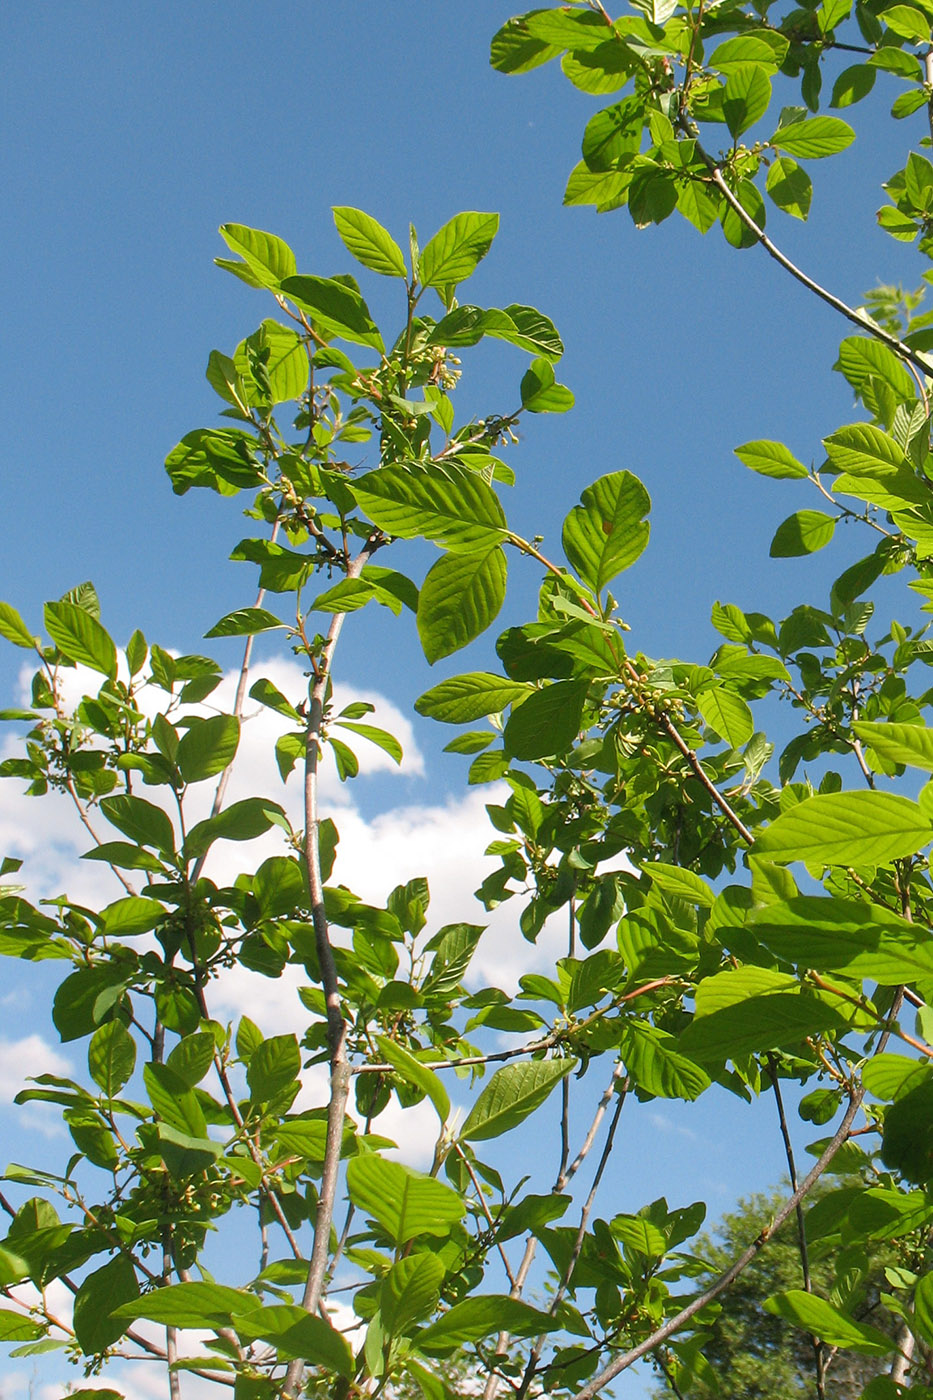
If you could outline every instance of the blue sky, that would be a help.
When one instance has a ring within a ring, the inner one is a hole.
[[[554,65],[522,78],[504,78],[488,68],[488,39],[510,12],[506,0],[437,5],[421,0],[199,4],[100,1],[94,5],[8,5],[0,9],[0,41],[8,61],[0,112],[2,370],[5,399],[2,595],[38,628],[42,602],[91,576],[101,595],[104,620],[122,644],[136,625],[164,646],[199,651],[208,626],[255,595],[253,570],[226,557],[245,530],[239,501],[173,496],[161,461],[184,432],[214,422],[216,400],[202,373],[211,348],[229,351],[272,307],[211,264],[224,250],[215,229],[228,219],[276,231],[295,247],[301,271],[329,274],[350,268],[328,212],[333,204],[362,206],[402,238],[411,219],[424,240],[458,209],[498,209],[502,230],[468,290],[478,304],[532,303],[554,318],[567,346],[559,376],[577,395],[572,414],[528,420],[510,460],[519,477],[508,507],[516,528],[557,544],[561,519],[590,479],[623,466],[643,478],[654,500],[651,547],[618,588],[638,648],[704,662],[717,641],[707,619],[716,598],[778,615],[812,598],[868,546],[845,530],[825,554],[804,563],[768,559],[768,542],[783,516],[812,503],[804,490],[752,476],[731,453],[748,438],[781,438],[805,462],[820,454],[819,439],[856,415],[846,383],[829,373],[845,325],[793,284],[758,249],[738,254],[714,230],[705,240],[679,219],[639,233],[625,210],[606,216],[560,206],[585,121],[599,103],[570,88]],[[482,849],[481,795],[463,816],[460,763],[438,755],[449,733],[411,715],[411,701],[444,673],[488,664],[491,644],[429,670],[411,628],[375,632],[367,619],[347,627],[339,664],[343,683],[385,695],[410,722],[411,766],[395,780],[377,771],[343,808],[361,850],[378,837],[389,868],[423,853],[456,882],[430,841],[441,829],[452,848],[457,814]],[[814,168],[814,210],[807,228],[773,213],[769,232],[819,280],[853,303],[878,281],[919,282],[921,259],[874,228],[881,184],[922,134],[921,118],[879,127],[897,87],[882,75],[875,93],[851,114],[860,138],[844,156]],[[695,1106],[647,1105],[620,1152],[613,1188],[627,1209],[665,1190],[674,1204],[706,1195],[714,1211],[781,1176],[782,1160],[770,1103],[748,1114],[730,1099],[711,1096]],[[464,353],[464,412],[512,408],[526,357],[503,346]],[[55,824],[46,833],[8,786],[0,830],[34,859],[49,892],[82,847]],[[41,1028],[44,989],[7,967],[0,1038],[8,1053]],[[537,580],[519,565],[503,622],[524,617]],[[21,654],[0,650],[1,703],[15,703]],[[363,285],[377,316],[391,314],[394,288],[374,277]],[[47,1154],[51,1143],[35,1132],[31,1148]]]

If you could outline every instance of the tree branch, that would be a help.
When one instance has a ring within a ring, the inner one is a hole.
[[[709,1303],[726,1291],[753,1261],[784,1222],[795,1210],[846,1141],[865,1091],[859,1086],[851,1091],[849,1106],[836,1133],[808,1175],[777,1212],[770,1226],[702,1293],[698,1295],[679,1312],[634,1347],[614,1360],[576,1393],[572,1400],[591,1400],[613,1379],[677,1332]]]

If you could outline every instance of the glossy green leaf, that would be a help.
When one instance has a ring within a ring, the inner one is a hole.
[[[11,1342],[29,1340],[44,1335],[45,1329],[42,1324],[18,1309],[0,1308],[0,1342]]]
[[[499,72],[511,74],[527,72],[557,56],[561,51],[561,46],[547,44],[530,33],[528,26],[528,16],[518,16],[508,20],[496,33],[491,41],[490,58],[491,66]]]
[[[504,551],[497,545],[487,553],[446,553],[437,560],[427,574],[419,594],[417,617],[418,632],[426,658],[430,664],[459,650],[486,630],[498,614],[505,598],[507,567]]]
[[[503,711],[511,704],[533,693],[530,685],[513,681],[490,673],[476,672],[453,677],[439,683],[423,694],[415,703],[416,713],[447,723],[467,723]]]
[[[371,347],[381,352],[384,348],[382,338],[360,293],[338,280],[307,275],[285,277],[281,285],[283,293],[312,315],[312,320],[324,334]]]
[[[196,1096],[181,1077],[165,1064],[150,1062],[143,1067],[143,1076],[146,1089],[155,1114],[166,1123],[183,1133],[196,1138],[207,1138],[207,1128],[204,1112]]]
[[[169,858],[174,852],[175,846],[174,831],[171,820],[162,809],[135,795],[128,794],[108,797],[101,800],[100,808],[110,823],[133,841],[142,846],[151,846]]]
[[[375,523],[388,534],[408,539],[423,536],[450,550],[459,551],[481,550],[485,552],[504,539],[506,530],[505,516],[496,493],[479,474],[453,464],[443,468],[412,463],[408,465],[390,465],[366,474],[354,482],[353,489],[359,505]]]
[[[845,150],[855,139],[855,133],[847,123],[838,118],[818,116],[803,119],[779,128],[771,138],[771,143],[791,156],[803,159],[811,159],[827,157]]]
[[[763,1304],[768,1311],[783,1318],[829,1345],[855,1351],[861,1354],[876,1356],[888,1355],[897,1349],[895,1341],[877,1328],[856,1321],[816,1294],[794,1289],[773,1295]]]
[[[125,1254],[119,1253],[107,1263],[87,1275],[82,1282],[75,1297],[73,1320],[75,1333],[85,1355],[95,1355],[103,1352],[123,1335],[127,1325],[123,1318],[111,1316],[115,1308],[139,1297],[139,1287],[133,1265]]]
[[[804,478],[808,475],[806,467],[795,458],[782,443],[762,440],[747,443],[735,449],[735,454],[748,467],[759,474],[780,479],[795,479]]]
[[[564,385],[557,383],[551,362],[543,357],[539,357],[534,360],[522,379],[520,387],[522,406],[525,410],[535,413],[553,412],[562,413],[573,407],[574,397],[571,391]]]
[[[910,404],[914,402],[916,391],[914,382],[904,363],[889,347],[874,339],[862,336],[852,336],[842,341],[838,360],[835,368],[841,371],[856,392],[861,393],[870,379],[879,378],[891,387],[898,401]]]
[[[390,1335],[405,1335],[410,1332],[412,1324],[430,1315],[436,1308],[445,1273],[444,1264],[437,1256],[429,1253],[415,1253],[399,1260],[393,1265],[384,1278],[379,1293],[379,1305],[384,1326]]]
[[[294,255],[286,243],[275,235],[235,223],[226,223],[220,226],[220,232],[231,251],[239,254],[260,285],[274,290],[278,288],[282,280],[294,274],[297,268]]]
[[[808,1036],[818,1032],[842,1029],[846,1024],[842,1016],[825,1002],[805,993],[776,992],[767,995],[747,997],[702,1016],[697,1015],[680,1037],[680,1047],[689,1058],[711,1063],[726,1059],[738,1059],[747,1054],[771,1049],[792,1048]]]
[[[702,907],[711,908],[715,899],[713,892],[705,881],[693,871],[679,866],[653,861],[643,864],[642,869],[661,890],[674,897]]]
[[[136,1063],[136,1043],[121,1021],[113,1020],[99,1027],[92,1036],[88,1048],[88,1066],[91,1077],[107,1098],[112,1097],[120,1091],[131,1077]]]
[[[869,424],[858,423],[839,429],[824,440],[824,446],[830,461],[835,468],[851,475],[873,475],[882,474],[905,465],[905,454],[896,441],[881,430]]]
[[[44,611],[45,627],[53,643],[69,660],[86,666],[112,679],[116,678],[117,660],[115,644],[101,624],[91,613],[69,601],[47,602]]]
[[[543,1104],[553,1089],[575,1066],[575,1061],[552,1059],[508,1064],[497,1070],[474,1103],[460,1131],[461,1141],[475,1141],[496,1137],[510,1131]]]
[[[884,985],[897,985],[933,975],[933,945],[924,931],[881,906],[826,897],[802,896],[752,912],[748,925],[779,957],[816,970],[841,971],[858,978],[870,978]]]
[[[212,1282],[192,1281],[154,1289],[129,1302],[121,1304],[114,1314],[125,1319],[144,1318],[155,1323],[183,1328],[230,1326],[234,1317],[241,1317],[260,1307],[260,1300],[256,1295]]]
[[[650,509],[650,497],[641,482],[626,470],[599,478],[581,493],[581,504],[573,508],[564,521],[562,537],[563,547],[569,561],[581,578],[598,592],[639,557],[648,543],[649,525],[644,519]]]
[[[582,156],[587,169],[594,172],[612,171],[622,156],[635,154],[639,150],[646,116],[643,102],[638,97],[630,96],[591,117],[585,128],[582,144]]]
[[[521,1301],[505,1295],[482,1295],[468,1298],[454,1305],[437,1321],[418,1335],[417,1344],[419,1349],[429,1354],[442,1354],[506,1329],[513,1337],[536,1337],[559,1329],[565,1325],[565,1320],[540,1311]]]
[[[913,854],[933,840],[933,826],[919,805],[900,795],[878,791],[855,791],[815,795],[805,800],[778,816],[756,839],[754,851],[777,861],[803,861],[828,865],[879,864]]]
[[[330,1373],[347,1378],[352,1376],[354,1368],[353,1353],[347,1340],[324,1318],[307,1312],[298,1305],[281,1304],[254,1308],[232,1318],[233,1327],[244,1341],[264,1341],[275,1347],[281,1360],[301,1359],[324,1368]]]
[[[440,229],[430,240],[421,253],[419,265],[420,280],[424,286],[439,289],[460,283],[468,278],[488,251],[498,230],[499,214],[468,211],[458,214]]]
[[[854,731],[862,742],[870,746],[879,756],[892,762],[933,772],[933,731],[922,725],[858,721],[853,724]]]
[[[771,84],[765,68],[752,63],[738,65],[730,69],[722,99],[722,108],[727,126],[733,137],[737,138],[758,121],[767,111],[771,98]]]
[[[224,616],[205,634],[205,638],[251,635],[278,628],[284,628],[288,625],[264,608],[251,607],[236,610]]]
[[[210,817],[192,827],[186,838],[184,848],[185,859],[192,860],[205,853],[216,840],[249,841],[265,833],[283,814],[281,806],[270,800],[255,797],[247,798],[222,809],[216,817]]]
[[[660,1097],[694,1100],[709,1087],[711,1081],[706,1071],[678,1051],[678,1042],[674,1036],[647,1023],[633,1019],[628,1021],[620,1049],[627,1069],[639,1089]]]
[[[192,718],[189,722],[189,728],[179,741],[176,757],[177,765],[186,784],[196,783],[217,775],[227,768],[235,756],[239,741],[240,726],[236,716],[222,714],[203,718]]]
[[[338,234],[350,253],[364,266],[383,275],[405,278],[407,273],[403,254],[387,230],[371,216],[356,208],[341,206],[332,210]]]
[[[422,1091],[432,1103],[438,1115],[441,1125],[445,1124],[450,1114],[451,1107],[449,1097],[441,1079],[436,1073],[421,1062],[402,1045],[383,1036],[377,1036],[376,1041],[381,1057],[392,1065],[402,1078]]]
[[[506,752],[513,757],[523,760],[532,760],[562,753],[572,746],[579,732],[589,683],[569,680],[557,682],[532,692],[520,706],[513,707],[503,735]]]
[[[403,757],[403,752],[401,744],[391,733],[376,726],[345,720],[337,719],[332,722],[365,739],[374,744],[390,756],[396,764],[401,764]]]
[[[251,1056],[247,1070],[247,1079],[252,1100],[256,1102],[269,1100],[299,1077],[301,1069],[301,1057],[296,1036],[292,1035],[279,1035],[264,1040]]]
[[[772,540],[769,553],[772,558],[784,558],[801,556],[816,552],[830,542],[833,537],[836,522],[835,518],[819,511],[803,510],[794,513],[782,522]]]
[[[807,220],[812,198],[812,183],[807,172],[789,157],[778,157],[769,168],[766,180],[766,190],[775,205],[787,214],[802,220]]]
[[[17,610],[7,603],[0,601],[0,636],[20,647],[33,650],[36,644],[35,640]]]
[[[347,1165],[347,1187],[351,1200],[362,1210],[376,1219],[387,1232],[395,1245],[400,1246],[421,1235],[446,1236],[465,1213],[465,1204],[456,1191],[441,1182],[388,1159],[369,1154],[352,1158]]]
[[[923,10],[907,4],[895,4],[885,9],[881,16],[885,24],[893,33],[913,44],[929,44],[931,36],[931,24],[929,16],[925,14]]]
[[[754,731],[754,720],[750,709],[742,698],[724,686],[713,685],[703,689],[696,697],[696,705],[705,723],[733,748],[738,748],[750,739]]]

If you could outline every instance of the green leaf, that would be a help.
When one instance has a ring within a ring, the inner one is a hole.
[[[235,1316],[238,1320],[260,1307],[260,1299],[253,1294],[211,1282],[194,1281],[154,1289],[114,1310],[115,1315],[128,1319],[141,1318],[164,1325],[186,1328],[230,1326]]]
[[[443,468],[412,463],[407,465],[389,465],[369,473],[354,482],[353,489],[359,505],[375,523],[388,534],[408,539],[423,536],[448,549],[456,551],[487,550],[502,541],[506,532],[506,519],[497,495],[482,477],[468,469],[451,464]]]
[[[503,735],[506,752],[511,756],[523,760],[532,760],[562,753],[572,746],[580,730],[588,688],[587,681],[557,681],[541,689],[533,691],[521,705],[513,707]]]
[[[498,229],[499,214],[466,211],[457,215],[441,228],[430,240],[421,253],[419,264],[419,277],[423,286],[440,289],[459,284],[470,276],[489,249]]]
[[[575,1066],[574,1060],[549,1059],[504,1065],[496,1072],[475,1101],[460,1131],[460,1140],[465,1141],[489,1139],[510,1131],[543,1104],[553,1089]]]
[[[0,635],[15,645],[31,650],[35,648],[36,642],[17,610],[7,603],[0,601]]]
[[[931,26],[929,17],[920,9],[904,4],[896,4],[884,10],[880,17],[891,32],[913,44],[930,44]]]
[[[766,179],[766,190],[775,205],[787,214],[802,220],[807,220],[812,198],[812,182],[807,172],[789,157],[777,157],[769,169]]]
[[[338,719],[333,722],[368,740],[384,751],[398,764],[402,763],[403,755],[402,746],[396,738],[387,731],[372,725]]]
[[[42,1324],[26,1315],[22,1311],[4,1308],[0,1308],[0,1342],[21,1341],[34,1339],[44,1335],[45,1329]]]
[[[835,518],[819,511],[803,510],[791,515],[779,526],[772,540],[769,553],[772,558],[796,557],[816,552],[830,542],[835,530]]]
[[[407,1082],[422,1090],[434,1106],[442,1126],[447,1122],[451,1107],[448,1094],[439,1076],[420,1061],[403,1046],[383,1036],[377,1036],[376,1041],[381,1057],[390,1063]]]
[[[933,732],[922,725],[857,721],[852,726],[859,739],[869,745],[883,759],[933,772]]]
[[[130,896],[113,902],[100,911],[100,931],[109,937],[116,938],[136,936],[149,931],[165,920],[166,912],[163,906],[154,900],[137,896]]]
[[[638,1088],[660,1097],[694,1100],[709,1087],[711,1081],[707,1073],[698,1065],[679,1052],[678,1043],[674,1036],[647,1023],[632,1019],[627,1022],[625,1035],[620,1047],[626,1068],[633,1077]]]
[[[98,620],[83,608],[69,601],[58,601],[45,604],[44,615],[46,629],[55,646],[71,661],[85,665],[113,680],[117,671],[117,658],[115,644]]]
[[[301,1057],[296,1036],[292,1035],[278,1035],[264,1040],[250,1057],[247,1073],[247,1077],[251,1098],[255,1102],[268,1101],[288,1085],[298,1079],[301,1069]]]
[[[256,607],[251,607],[236,610],[224,616],[204,635],[208,638],[251,635],[278,628],[286,628],[286,624],[265,609]]]
[[[382,275],[405,278],[407,273],[403,254],[387,230],[371,216],[358,209],[350,207],[334,207],[332,211],[338,234],[350,253],[364,266]]]
[[[754,720],[750,709],[742,698],[724,686],[713,685],[701,690],[696,697],[695,703],[705,723],[718,734],[733,748],[738,748],[754,734]]]
[[[535,358],[522,379],[520,389],[522,406],[525,410],[536,413],[551,412],[564,413],[574,406],[574,397],[571,391],[565,386],[556,382],[554,371],[550,361],[542,357]]]
[[[779,128],[770,139],[773,145],[793,156],[803,159],[813,159],[831,156],[846,149],[855,140],[855,132],[847,123],[838,118],[822,116],[803,119]]]
[[[454,1305],[437,1321],[418,1335],[417,1348],[429,1354],[442,1354],[505,1329],[514,1337],[534,1337],[566,1328],[570,1320],[567,1315],[544,1313],[517,1299],[504,1295],[481,1295],[468,1298]],[[586,1330],[578,1324],[572,1330],[579,1332]]]
[[[915,397],[914,383],[905,365],[889,347],[872,338],[853,335],[842,341],[838,360],[834,368],[840,371],[857,393],[861,394],[870,379],[880,378],[891,387],[899,401],[912,405]],[[901,460],[894,456],[892,465],[899,465]]]
[[[735,449],[735,454],[748,467],[759,474],[780,479],[795,479],[804,478],[808,475],[806,467],[795,458],[784,445],[773,441],[760,440],[747,443]]]
[[[351,1157],[347,1165],[347,1187],[351,1199],[358,1207],[374,1217],[387,1232],[395,1246],[400,1246],[421,1235],[446,1236],[465,1213],[465,1204],[456,1191],[431,1177],[425,1176],[399,1163],[373,1155]]]
[[[895,985],[933,976],[933,944],[923,930],[881,906],[816,896],[801,896],[751,912],[747,926],[782,959],[820,971],[840,971],[857,978],[871,978],[883,985]]]
[[[933,840],[933,825],[918,804],[900,795],[878,791],[858,791],[814,795],[778,816],[756,839],[754,852],[780,862],[801,860],[818,864],[837,865],[879,864],[914,854]]]
[[[153,847],[167,857],[172,857],[175,849],[175,837],[171,820],[162,809],[147,801],[134,795],[127,794],[103,798],[99,807],[109,822],[138,845]]]
[[[502,712],[511,704],[532,693],[532,687],[525,683],[515,682],[490,673],[477,672],[459,675],[440,682],[422,695],[415,703],[416,713],[447,723],[468,723],[484,717]]]
[[[846,1023],[838,1013],[824,1001],[804,993],[777,992],[759,996],[746,996],[707,1015],[697,1015],[680,1037],[680,1048],[691,1058],[708,1064],[727,1059],[737,1060],[750,1053],[771,1049],[794,1047],[806,1037],[817,1032],[844,1028]]]
[[[192,1033],[184,1037],[174,1046],[167,1060],[168,1066],[191,1088],[199,1084],[213,1064],[215,1047],[213,1035],[208,1031]]]
[[[88,1048],[88,1067],[92,1078],[106,1097],[111,1098],[121,1090],[131,1077],[136,1064],[136,1043],[121,1021],[113,1020],[99,1027],[92,1036]]]
[[[382,338],[360,293],[338,280],[307,275],[297,275],[284,278],[281,285],[282,292],[311,314],[312,320],[325,335],[338,337],[351,342],[372,347],[381,353],[384,348]]]
[[[187,860],[195,859],[206,852],[217,839],[248,841],[262,835],[282,818],[283,811],[280,805],[271,800],[255,797],[241,800],[221,810],[216,817],[210,817],[198,823],[189,831],[185,841],[184,854]]]
[[[405,1335],[413,1323],[430,1315],[436,1308],[445,1273],[444,1263],[434,1254],[417,1253],[396,1261],[383,1279],[379,1294],[379,1305],[383,1323],[389,1336]]]
[[[207,1138],[207,1126],[203,1110],[196,1096],[181,1076],[164,1064],[151,1062],[143,1066],[143,1076],[147,1092],[154,1111],[159,1118],[184,1134],[201,1139]]]
[[[112,1317],[115,1308],[138,1297],[139,1289],[133,1264],[125,1254],[120,1253],[103,1266],[87,1275],[81,1284],[75,1297],[73,1323],[75,1333],[85,1355],[99,1355],[121,1337],[126,1329],[125,1319]]]
[[[347,1378],[353,1376],[354,1366],[353,1352],[347,1340],[328,1322],[321,1317],[307,1312],[297,1305],[282,1304],[255,1308],[232,1318],[233,1327],[244,1341],[262,1340],[274,1346],[280,1360],[302,1359],[324,1368],[329,1372]]]
[[[741,249],[752,247],[758,242],[759,236],[740,215],[730,202],[723,200],[720,211],[720,221],[726,240],[734,247]],[[751,180],[744,179],[739,181],[733,192],[739,205],[759,231],[763,230],[766,222],[766,208],[759,190]]]
[[[705,881],[691,870],[661,862],[651,861],[643,864],[642,869],[663,892],[674,897],[705,908],[711,908],[716,899],[713,892]]]
[[[749,63],[739,65],[731,69],[728,75],[722,101],[723,114],[730,133],[736,139],[759,120],[766,112],[771,100],[771,84],[765,69],[757,64]]]
[[[203,781],[222,772],[232,761],[238,748],[240,727],[236,716],[223,714],[202,718],[193,718],[188,721],[189,727],[179,742],[176,757],[176,761],[186,785]]]
[[[505,596],[507,567],[504,551],[497,545],[487,553],[445,553],[429,570],[419,594],[417,617],[418,632],[426,658],[430,664],[459,650],[485,631],[499,613]]]
[[[528,16],[519,16],[510,19],[498,30],[491,41],[490,60],[491,66],[498,71],[510,74],[527,72],[559,54],[563,46],[549,45],[533,36],[528,29]]]
[[[796,1289],[775,1294],[766,1300],[764,1306],[771,1313],[783,1318],[831,1346],[836,1346],[862,1354],[876,1356],[887,1355],[897,1350],[895,1341],[876,1328],[855,1320],[815,1294]]]
[[[650,509],[650,497],[640,481],[626,470],[600,477],[581,493],[581,505],[574,507],[563,522],[562,543],[566,556],[582,580],[598,592],[639,557],[648,543],[649,525],[644,518]]]
[[[277,290],[282,280],[294,274],[296,270],[296,262],[293,252],[284,241],[272,234],[234,223],[226,223],[220,226],[220,232],[231,251],[239,254],[260,285],[273,290]]]
[[[583,159],[588,170],[595,172],[607,172],[617,167],[617,163],[624,155],[633,155],[639,151],[645,120],[645,107],[641,97],[631,96],[591,117],[585,128],[582,144]]]

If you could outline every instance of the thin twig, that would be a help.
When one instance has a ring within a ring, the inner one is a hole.
[[[790,1181],[792,1190],[797,1191],[798,1181],[794,1155],[782,1095],[775,1056],[768,1053],[766,1064],[773,1088]],[[802,1203],[798,1201],[796,1210],[799,1249],[804,1290],[808,1293],[813,1292],[809,1261],[809,1257]],[[825,1376],[822,1344],[816,1334],[811,1334],[814,1355],[816,1387],[818,1400],[825,1400]]]
[[[570,1256],[548,1310],[551,1316],[555,1315],[569,1287],[570,1281],[583,1248],[587,1224],[603,1174],[613,1148],[614,1138],[629,1086],[628,1076],[619,1086],[619,1081],[626,1072],[621,1062],[614,1067],[612,1078],[605,1094],[616,1094],[616,1105],[591,1188],[581,1209],[580,1221]],[[517,1393],[517,1400],[524,1400],[541,1358],[547,1334],[543,1334],[537,1338],[528,1359]]]
[[[324,711],[331,666],[345,616],[344,612],[334,614],[310,689],[310,704],[305,746],[305,826],[303,852],[308,881],[317,955],[326,1007],[331,1075],[324,1162],[314,1228],[313,1247],[301,1305],[307,1312],[316,1312],[322,1296],[330,1249],[330,1236],[351,1071],[346,1052],[346,1024],[343,1017],[338,979],[325,908],[319,841],[318,772],[324,721]],[[346,579],[356,578],[385,539],[377,530],[346,568]],[[283,1387],[283,1396],[295,1396],[301,1387],[305,1361],[298,1359],[289,1362]]]
[[[454,1148],[456,1153],[460,1158],[466,1169],[477,1196],[478,1201],[491,1231],[495,1232],[495,1222],[493,1218],[483,1192],[472,1165],[459,1143],[455,1141]],[[511,1288],[515,1288],[516,1280],[503,1247],[497,1239],[496,1246]]]
[[[857,310],[819,284],[801,269],[769,239],[751,215],[745,209],[726,181],[716,161],[697,144],[697,152],[707,163],[711,179],[733,211],[769,255],[794,278],[815,295],[864,332],[887,346],[901,358],[909,361],[925,374],[929,372],[930,366],[920,355],[895,336],[873,322],[859,315]]]
[[[254,634],[250,634],[246,640],[240,669],[232,714],[239,722],[242,718],[247,692],[247,686],[252,649],[255,638]],[[214,796],[210,813],[212,819],[221,812],[226,791],[235,762],[235,757],[221,773]],[[197,859],[191,871],[190,880],[192,884],[196,883],[203,869],[208,853],[206,849]],[[279,530],[280,523],[277,517],[273,524],[269,542],[275,544]],[[257,609],[261,607],[265,596],[265,589],[260,586],[254,606]]]

